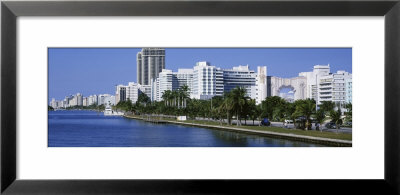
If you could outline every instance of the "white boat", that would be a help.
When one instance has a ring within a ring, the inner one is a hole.
[[[122,112],[120,112],[112,110],[112,106],[111,108],[110,104],[107,104],[105,108],[104,115],[107,116],[121,116],[125,114]]]

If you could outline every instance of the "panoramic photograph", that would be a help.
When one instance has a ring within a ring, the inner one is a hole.
[[[48,147],[352,147],[352,48],[158,48],[154,47],[138,48],[48,48]]]

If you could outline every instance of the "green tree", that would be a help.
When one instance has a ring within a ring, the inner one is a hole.
[[[231,125],[232,124],[231,121],[233,109],[233,98],[231,96],[233,95],[230,93],[225,93],[224,95],[224,99],[222,103],[219,107],[219,111],[222,113],[226,113],[227,121],[227,125]]]
[[[296,111],[296,103],[287,103],[286,105],[285,114],[285,118],[288,119],[292,120],[294,125],[295,127],[296,125],[296,119],[297,117],[295,113]]]
[[[163,100],[165,104],[165,106],[171,106],[172,92],[171,90],[167,90],[163,92],[162,97]]]
[[[237,87],[230,92],[231,94],[230,98],[232,99],[231,101],[234,113],[236,114],[237,126],[241,126],[241,117],[243,112],[243,108],[245,105],[248,98],[246,95],[246,89],[242,87]]]
[[[250,99],[248,102],[247,106],[246,107],[247,114],[249,115],[251,120],[253,121],[253,126],[256,119],[257,119],[259,115],[257,107],[256,102],[254,99]]]
[[[342,124],[341,114],[341,110],[339,107],[336,111],[332,110],[330,113],[330,115],[331,121],[335,123],[336,125],[336,133],[338,133],[338,129],[339,129],[341,124]]]
[[[271,97],[267,97],[265,101],[262,102],[263,105],[264,103],[263,107],[265,110],[267,117],[271,120],[272,120],[277,117],[274,116],[274,111],[276,114],[276,109],[281,107],[285,102],[285,100],[278,96],[269,96]]]
[[[344,113],[345,115],[345,117],[346,121],[351,122],[352,122],[352,103],[347,103],[345,106],[345,108],[348,110]]]
[[[53,111],[54,109],[52,106],[48,106],[48,111]]]
[[[335,105],[335,103],[331,101],[321,101],[321,104],[319,106],[321,111],[322,110],[325,114],[329,114],[333,109],[334,111]]]
[[[317,122],[321,125],[323,124],[326,119],[326,117],[325,112],[321,109],[320,109],[316,111],[315,116]],[[322,131],[322,128],[319,128],[317,125],[316,130],[318,130]]]
[[[307,130],[311,130],[311,116],[315,113],[316,103],[315,105],[315,100],[311,99],[308,99],[304,100],[297,100],[296,107],[295,115],[297,116],[301,116],[305,117],[305,129]]]

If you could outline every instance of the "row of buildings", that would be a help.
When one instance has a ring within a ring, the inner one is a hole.
[[[307,99],[305,98],[315,99],[319,105],[323,101],[331,101],[336,102],[340,105],[344,105],[352,102],[352,74],[345,71],[338,71],[332,74],[330,70],[330,65],[315,65],[312,72],[303,72],[299,73],[298,77],[288,78],[284,78],[272,76],[267,76],[267,66],[258,66],[256,71],[250,69],[248,65],[244,66],[238,66],[231,69],[223,69],[212,65],[208,62],[199,62],[191,69],[180,69],[176,72],[166,69],[162,69],[158,76],[150,80],[150,85],[143,85],[131,82],[127,86],[121,85],[117,85],[116,96],[116,104],[120,101],[130,99],[133,103],[137,101],[138,94],[145,93],[153,101],[162,101],[162,96],[165,91],[170,90],[177,90],[185,85],[189,88],[190,98],[197,99],[209,99],[215,96],[222,96],[224,92],[228,92],[236,87],[244,87],[249,97],[256,100],[257,105],[268,96],[282,96],[280,92],[283,88],[290,88],[294,97],[289,101],[294,101],[298,99]]]
[[[64,109],[69,107],[80,106],[89,106],[94,104],[95,105],[101,105],[110,104],[114,105],[116,99],[114,95],[107,94],[91,95],[87,97],[83,97],[82,93],[78,93],[74,95],[67,96],[62,100],[56,100],[53,97],[50,103],[50,106],[56,109]]]
[[[190,97],[197,99],[208,99],[214,96],[220,96],[236,87],[241,86],[246,88],[248,96],[255,99],[258,104],[268,96],[281,96],[280,91],[284,88],[290,88],[293,96],[290,100],[293,101],[299,99],[311,98],[316,100],[319,105],[323,101],[331,101],[343,104],[352,102],[352,77],[351,73],[344,71],[339,71],[332,73],[329,65],[315,65],[312,72],[303,72],[299,73],[298,77],[288,78],[284,78],[272,76],[267,76],[267,66],[261,66],[257,67],[257,72],[250,70],[248,65],[235,67],[231,69],[224,69],[214,66],[207,62],[199,62],[191,69],[178,69],[177,73],[171,70],[165,69],[165,49],[161,48],[143,48],[137,55],[137,83],[148,90],[151,89],[149,97],[154,101],[161,101],[163,92],[167,90],[175,90],[184,85],[188,86],[190,90]],[[149,94],[147,90],[146,94]]]
[[[285,78],[273,76],[267,76],[267,66],[258,66],[256,71],[250,69],[248,65],[241,65],[229,69],[225,69],[212,65],[208,62],[197,62],[193,68],[189,69],[178,69],[177,73],[171,70],[165,69],[165,49],[159,48],[143,48],[137,55],[137,83],[129,82],[128,85],[117,85],[115,95],[111,95],[107,94],[84,97],[79,93],[73,96],[69,96],[61,101],[51,100],[52,107],[85,106],[95,104],[99,105],[107,103],[116,104],[121,101],[131,100],[134,104],[138,98],[140,93],[144,93],[153,101],[162,101],[163,93],[168,90],[174,91],[186,85],[189,89],[190,98],[197,99],[209,99],[215,96],[221,96],[225,93],[237,87],[244,87],[249,97],[256,100],[257,105],[268,96],[281,96],[290,101],[309,98],[316,100],[318,105],[323,101],[332,101],[342,105],[352,102],[352,74],[345,71],[339,71],[332,73],[330,69],[330,65],[315,65],[312,72],[301,72],[297,77],[289,78]],[[281,92],[283,88],[289,88],[294,96],[290,98],[283,96]]]

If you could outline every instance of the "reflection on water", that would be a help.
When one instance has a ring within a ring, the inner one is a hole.
[[[169,124],[154,124],[138,120],[128,119],[117,116],[105,116],[101,113],[89,111],[49,111],[49,138],[48,143],[49,147],[305,147],[320,146],[320,145],[294,141],[245,134],[227,131]]]

